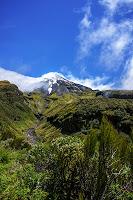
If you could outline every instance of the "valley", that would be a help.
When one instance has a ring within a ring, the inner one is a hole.
[[[51,94],[47,94],[43,91],[39,89],[32,92],[21,92],[17,86],[7,81],[0,81],[0,172],[0,199],[24,199],[39,200],[44,199],[48,200],[61,199],[85,200],[118,199],[132,199],[132,169],[133,131],[133,101],[131,97],[131,91],[127,98],[123,97],[123,93],[126,92],[126,96],[129,91],[123,91],[115,91],[115,96],[108,96],[99,91],[94,91],[90,89],[76,92],[70,89],[70,92],[65,90],[60,94],[54,90]],[[109,92],[114,93],[114,91]]]

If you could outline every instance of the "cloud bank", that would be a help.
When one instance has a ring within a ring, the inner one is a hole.
[[[117,9],[119,9],[120,6],[121,8],[121,5],[127,6],[131,6],[131,5],[133,2],[133,0],[100,0],[99,2],[103,5],[107,7],[111,12],[110,14],[114,13]]]
[[[77,59],[81,64],[85,59],[89,59],[94,49],[98,50],[96,61],[104,70],[112,73],[113,72],[119,71],[120,75],[119,80],[120,85],[116,87],[125,88],[125,82],[129,80],[128,76],[132,70],[132,66],[130,63],[132,59],[133,53],[133,17],[127,16],[127,12],[129,15],[132,11],[133,5],[133,0],[98,0],[96,1],[103,11],[99,18],[94,18],[95,14],[95,10],[91,8],[94,2],[90,0],[85,6],[82,10],[83,14],[83,18],[81,20],[79,24],[79,29],[78,42],[79,46],[77,54]],[[133,84],[133,80],[129,79],[132,83],[127,85],[128,89],[133,89]]]
[[[84,10],[84,15],[79,25],[79,30],[80,32],[78,38],[79,46],[78,55],[78,59],[81,60],[90,55],[93,48],[97,48],[100,44],[100,60],[99,60],[105,67],[110,69],[115,67],[115,66],[119,67],[122,63],[126,52],[129,51],[129,47],[130,47],[133,41],[133,20],[129,19],[125,19],[121,20],[118,22],[114,21],[111,11],[106,14],[106,11],[101,17],[98,21],[98,22],[91,20],[93,17],[93,13],[91,13],[91,5],[90,7],[88,3]],[[120,5],[125,3],[127,4],[133,2],[132,0],[128,1],[108,0],[102,0],[98,3],[102,4],[105,10],[109,9],[114,13],[120,3]]]
[[[0,67],[0,80],[7,80],[12,83],[18,86],[18,88],[22,91],[29,91],[29,92],[34,90],[34,89],[38,88],[42,86],[42,82],[41,82],[42,80],[40,76],[40,78],[36,78],[25,76],[16,72],[12,71],[6,70],[5,69]]]
[[[112,89],[114,84],[115,83],[105,83],[107,82],[107,78],[105,77],[99,77],[91,78],[81,79],[76,77],[71,74],[66,77],[71,81],[75,83],[80,84],[93,89],[94,90],[98,90],[96,89],[103,90]]]
[[[53,72],[46,74],[42,75],[42,76],[37,78],[26,76],[23,75],[12,71],[6,70],[4,68],[0,67],[0,80],[7,80],[11,82],[12,83],[16,84],[21,91],[25,91],[30,92],[38,88],[42,87],[44,88],[45,86],[47,90],[48,85],[47,84],[46,79],[53,78],[54,80],[54,76],[57,75],[63,78],[64,78],[64,75],[59,73]],[[99,90],[109,89],[114,85],[112,84],[106,84],[106,79],[104,76],[103,78],[97,77],[93,79],[94,78],[88,79],[80,79],[76,77],[71,74],[70,74],[66,76],[66,80],[67,79],[75,83],[77,83],[88,87],[94,89],[101,89]]]
[[[125,68],[125,73],[122,78],[121,83],[122,84],[121,88],[126,89],[133,89],[133,55],[130,60],[128,60],[126,65]]]

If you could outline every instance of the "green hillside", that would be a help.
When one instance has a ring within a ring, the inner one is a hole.
[[[102,117],[106,116],[108,119],[113,125],[117,130],[118,132],[122,132],[125,133],[131,137],[132,137],[133,125],[133,100],[107,98],[103,97],[96,97],[96,95],[93,91],[92,93],[87,93],[79,95],[69,94],[64,95],[56,98],[51,101],[48,107],[44,112],[44,114],[47,118],[48,121],[52,124],[61,129],[62,133],[64,133],[69,134],[78,132],[83,133],[87,131],[91,128],[98,128],[101,123]],[[52,96],[49,98],[52,99]]]
[[[35,120],[34,114],[33,114],[31,110],[28,106],[26,102],[26,100],[23,95],[23,93],[18,90],[17,86],[14,85],[9,83],[8,81],[0,81],[0,139],[4,141],[4,140],[8,140],[9,142],[13,147],[19,145],[24,142],[26,145],[26,141],[25,132],[29,127],[31,127]]]
[[[42,92],[23,93],[14,85],[6,81],[0,81],[0,199],[5,200],[97,200],[133,200],[133,145],[132,141],[133,137],[133,99],[109,98],[97,95],[97,91],[89,91],[85,93],[72,94],[70,93],[59,96],[54,93],[46,97]]]

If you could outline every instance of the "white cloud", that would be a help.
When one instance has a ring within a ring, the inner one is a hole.
[[[127,21],[125,21],[118,24],[114,23],[112,23],[112,27],[114,27],[115,32],[111,35],[112,36],[106,39],[106,37],[103,42],[102,40],[102,49],[101,53],[100,58],[101,63],[108,69],[115,69],[115,70],[119,68],[124,61],[125,57],[125,53],[129,51],[129,48],[133,41],[132,36],[133,26],[133,22]]]
[[[85,14],[84,17],[81,22],[80,25],[81,26],[84,28],[89,28],[90,24],[89,18],[87,14]]]
[[[125,46],[127,46],[131,40],[131,39],[127,33],[123,34],[118,38],[118,40],[112,43],[111,46],[115,53],[115,54],[119,56],[119,53],[120,55],[123,50],[124,50]]]
[[[84,13],[84,15],[81,21],[79,26],[84,29],[85,29],[89,28],[90,24],[90,20],[89,19],[91,15],[91,11],[89,3],[87,4],[86,5],[82,10]]]
[[[123,5],[121,4],[126,4],[127,5],[133,3],[133,0],[99,0],[100,3],[108,8],[111,12],[110,14],[115,12],[119,6]]]
[[[0,67],[0,80],[7,80],[17,85],[21,91],[29,91],[29,92],[34,90],[34,89],[38,88],[42,86],[41,78],[36,78],[25,76],[23,75],[12,71],[6,70],[5,69]]]
[[[115,9],[116,9],[119,2],[119,0],[100,0],[99,2],[103,5],[108,7],[113,13]]]
[[[79,34],[78,38],[79,46],[77,59],[80,61],[84,60],[87,56],[89,58],[93,48],[96,48],[100,46],[101,50],[97,56],[97,64],[98,62],[107,69],[112,69],[121,66],[122,63],[124,58],[125,52],[127,52],[129,47],[132,43],[133,41],[132,37],[133,31],[133,20],[126,19],[118,22],[114,22],[113,18],[108,14],[103,14],[103,15],[100,20],[99,18],[99,23],[91,22],[89,18],[91,17],[88,13],[87,9],[88,9],[90,14],[90,7],[87,5],[86,9],[84,11],[84,15],[79,25]],[[101,1],[105,7],[106,3],[108,3],[113,10],[115,8],[120,1],[116,0],[112,1],[106,0]]]
[[[123,77],[121,81],[121,88],[124,89],[133,89],[133,55],[127,62],[125,69],[125,75],[123,75]]]
[[[56,73],[51,73],[53,72],[46,74],[42,75],[42,76],[37,78],[26,76],[23,75],[12,71],[6,70],[5,69],[0,67],[0,80],[7,80],[11,82],[12,83],[16,84],[21,91],[26,91],[30,92],[34,90],[43,86],[44,89],[48,89],[49,85],[49,84],[46,80],[48,78],[53,78],[58,75],[59,76],[64,77],[62,74]],[[75,78],[72,74],[68,74],[66,78],[69,80],[82,85],[89,87],[93,89],[99,89],[103,90],[112,88],[113,86],[113,84],[105,84],[106,80],[106,78],[104,77],[99,77],[87,79],[80,79],[76,77]],[[44,82],[45,81],[45,84]]]
[[[70,73],[67,77],[68,79],[75,83],[80,84],[93,89],[96,90],[96,89],[101,90],[105,90],[113,88],[113,85],[115,84],[111,83],[105,84],[105,83],[107,79],[106,77],[98,77],[92,78],[80,79],[76,77],[71,74]]]

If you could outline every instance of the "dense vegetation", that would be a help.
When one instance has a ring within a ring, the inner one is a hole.
[[[21,145],[23,146],[23,145],[27,146],[28,144],[25,135],[25,130],[29,127],[31,127],[35,120],[35,118],[30,108],[27,106],[26,101],[26,100],[23,95],[18,89],[16,85],[11,84],[7,81],[0,81],[0,140],[4,141],[7,140],[9,144],[13,147],[17,147]]]
[[[0,82],[0,199],[5,200],[45,200],[113,200],[133,200],[133,147],[132,138],[133,132],[133,101],[129,99],[109,99],[100,96],[96,97],[96,93],[92,91],[78,95],[74,94],[68,94],[61,96],[54,94],[46,97],[41,93],[22,94],[16,86],[12,85],[8,82]]]

